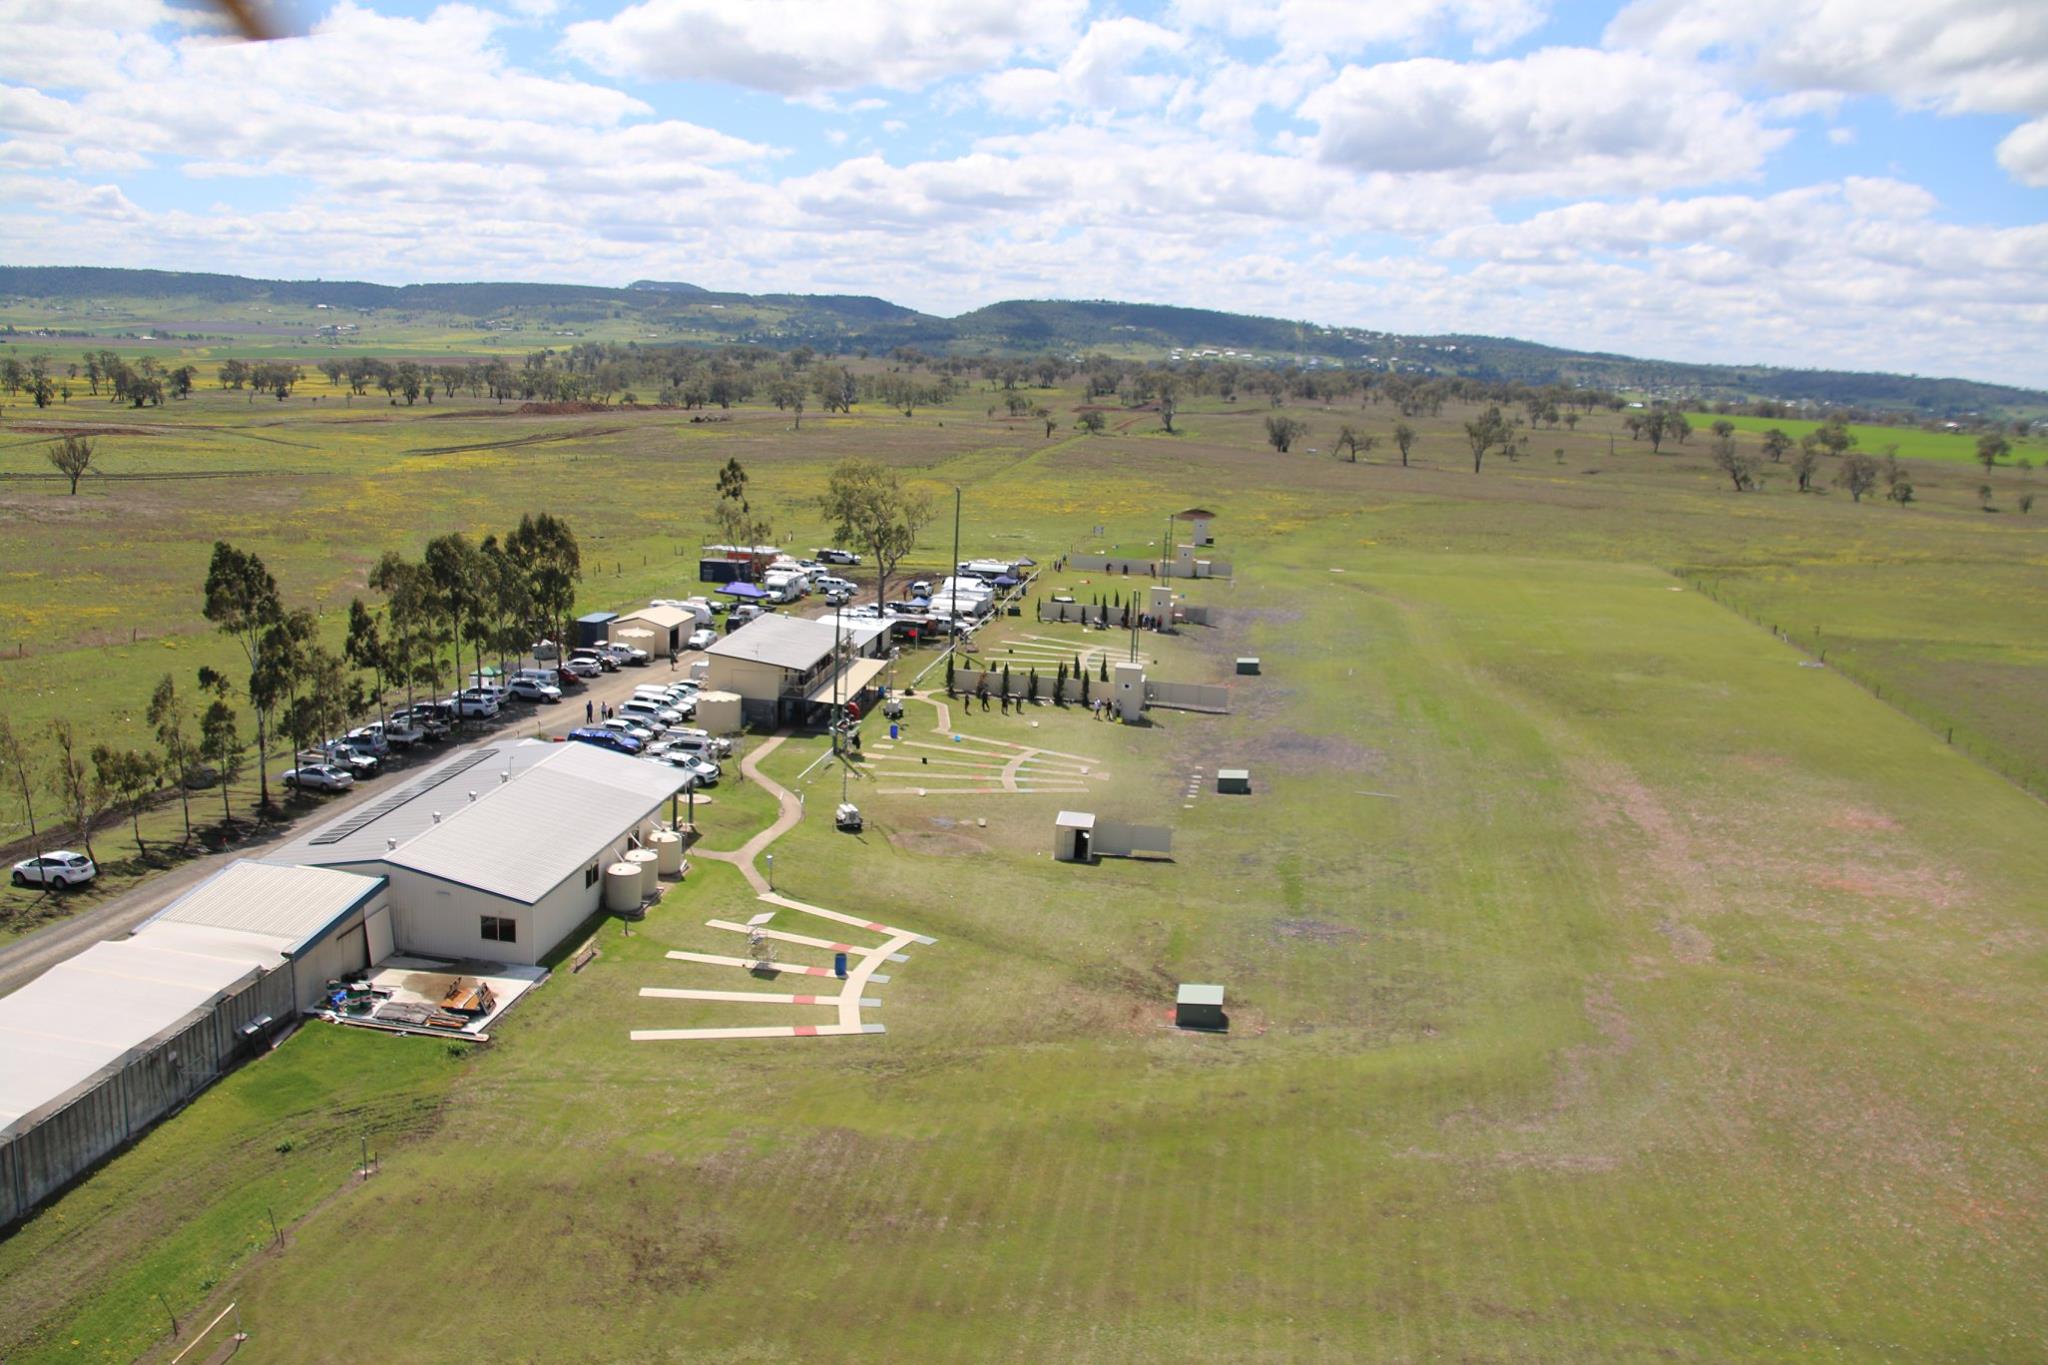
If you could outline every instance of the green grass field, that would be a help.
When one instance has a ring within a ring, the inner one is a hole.
[[[779,889],[933,935],[881,992],[882,1038],[634,1045],[628,1029],[758,1021],[637,995],[640,986],[728,984],[663,952],[731,950],[703,921],[754,909],[733,869],[705,861],[629,938],[607,925],[598,962],[529,996],[480,1055],[314,1028],[217,1089],[0,1245],[0,1356],[30,1360],[133,1355],[162,1332],[155,1291],[186,1314],[239,1301],[253,1360],[342,1361],[363,1347],[420,1359],[489,1342],[521,1359],[1784,1359],[2022,1359],[2048,1341],[2040,1105],[2048,817],[2036,801],[1891,703],[1948,713],[2013,762],[2048,763],[2030,708],[2041,687],[2043,520],[1977,510],[1978,471],[1926,464],[1913,508],[1724,488],[1695,442],[1656,458],[1593,421],[1473,476],[1448,411],[1404,468],[1264,450],[1258,411],[1188,410],[1174,438],[1140,415],[1094,439],[991,421],[983,394],[931,414],[686,425],[673,414],[541,420],[243,404],[209,395],[118,450],[174,468],[247,460],[250,435],[292,440],[231,495],[178,483],[0,490],[0,546],[42,578],[0,585],[8,612],[113,603],[105,633],[0,664],[25,714],[99,705],[220,650],[193,619],[206,542],[217,534],[261,550],[296,594],[338,605],[376,549],[546,506],[569,515],[611,567],[584,585],[593,607],[678,590],[716,464],[737,453],[802,545],[822,534],[802,498],[832,458],[870,452],[964,495],[964,551],[1017,546],[1043,561],[1094,538],[1141,547],[1175,506],[1207,504],[1237,580],[1186,587],[1220,622],[1145,642],[1163,678],[1234,683],[1230,716],[1155,711],[1149,727],[1102,726],[1073,708],[956,717],[956,728],[1098,759],[1089,796],[883,796],[863,782],[863,837],[809,819],[775,846]],[[1052,813],[1081,803],[1107,816],[1175,826],[1171,861],[1051,862]],[[1231,1036],[1187,1036],[1164,1027],[1176,982],[1225,983]],[[731,790],[700,815],[708,847],[734,848],[770,817],[759,790]],[[250,1194],[304,1172],[281,1254]],[[1770,624],[1849,652],[1886,698],[1772,636]],[[1310,410],[1311,445],[1327,450],[1340,420],[1384,432],[1393,413]],[[356,1129],[379,1132],[384,1173],[349,1185]],[[569,438],[432,457],[404,454],[518,434]],[[820,742],[795,740],[767,764],[792,783]],[[1214,794],[1217,766],[1250,767],[1254,796]],[[1047,584],[1085,596],[1130,585],[1071,573]],[[822,768],[805,794],[820,813],[840,794]],[[219,1177],[196,1191],[171,1178],[201,1160]],[[981,643],[1051,633],[1025,616]],[[927,563],[949,554],[950,525],[928,532]],[[1237,654],[1263,657],[1261,678],[1230,677]],[[118,638],[129,618],[172,640]],[[2028,476],[1996,474],[2008,505]]]
[[[1977,464],[1976,435],[1926,430],[1917,427],[1863,424],[1850,427],[1863,451],[1881,455],[1887,447],[1896,446],[1899,458],[1950,463]],[[1776,428],[1796,440],[1823,425],[1820,421],[1694,413],[1689,415],[1697,434],[1722,419],[1730,422],[1741,432],[1757,434]],[[2015,464],[2023,459],[2036,466],[2048,461],[2048,447],[2037,441],[2015,440],[2007,462]]]

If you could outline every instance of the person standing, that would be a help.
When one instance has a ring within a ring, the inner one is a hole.
[[[586,699],[586,726],[590,725],[594,719],[594,702],[590,699]]]

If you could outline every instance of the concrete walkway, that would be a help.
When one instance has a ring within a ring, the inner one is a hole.
[[[771,825],[748,840],[739,850],[717,851],[700,848],[692,850],[695,855],[736,865],[757,894],[765,894],[771,889],[768,881],[755,866],[756,860],[774,841],[798,823],[803,813],[803,806],[796,796],[771,779],[764,776],[759,769],[759,762],[778,749],[792,732],[782,730],[742,757],[741,772],[776,797],[779,809],[777,818]]]
[[[764,928],[761,932],[771,939],[849,954],[849,972],[836,995],[789,994],[643,986],[639,994],[644,998],[755,1004],[836,1006],[836,1023],[828,1025],[782,1025],[757,1027],[631,1030],[630,1041],[697,1041],[842,1036],[882,1033],[884,1025],[863,1023],[860,1011],[879,1007],[881,1000],[864,994],[865,988],[886,983],[890,978],[878,970],[885,963],[907,961],[903,949],[913,944],[932,945],[933,938],[846,913],[802,902],[774,892],[754,864],[767,847],[801,820],[805,808],[796,796],[760,771],[758,762],[779,747],[790,732],[778,733],[742,758],[742,772],[776,797],[779,809],[776,821],[734,851],[695,850],[695,854],[736,865],[763,903],[885,936],[882,944],[863,947],[836,939],[824,939]],[[733,967],[752,972],[758,964],[737,957],[675,950],[665,954],[670,959],[707,966]],[[826,968],[776,962],[769,969],[808,976],[833,976]],[[706,927],[747,934],[750,926],[714,918]]]

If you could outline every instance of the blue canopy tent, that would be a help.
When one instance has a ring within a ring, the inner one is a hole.
[[[741,582],[737,582],[721,587],[717,590],[719,594],[752,600],[764,599],[769,596],[767,591],[757,585]]]

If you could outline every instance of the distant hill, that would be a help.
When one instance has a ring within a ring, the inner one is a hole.
[[[0,266],[0,300],[267,303],[426,314],[488,326],[515,320],[574,326],[620,317],[686,341],[881,351],[910,346],[936,354],[1075,354],[1104,349],[1120,355],[1232,361],[1251,365],[1322,364],[1538,384],[1585,384],[1701,401],[1771,399],[1902,410],[1933,418],[1966,413],[2048,416],[2048,392],[1956,378],[1685,363],[1564,349],[1508,338],[1457,335],[1415,336],[1175,306],[1104,301],[1015,300],[996,303],[948,319],[869,296],[729,293],[681,281],[638,280],[625,287],[489,282],[387,286],[360,282],[263,280],[216,274],[99,268]]]

